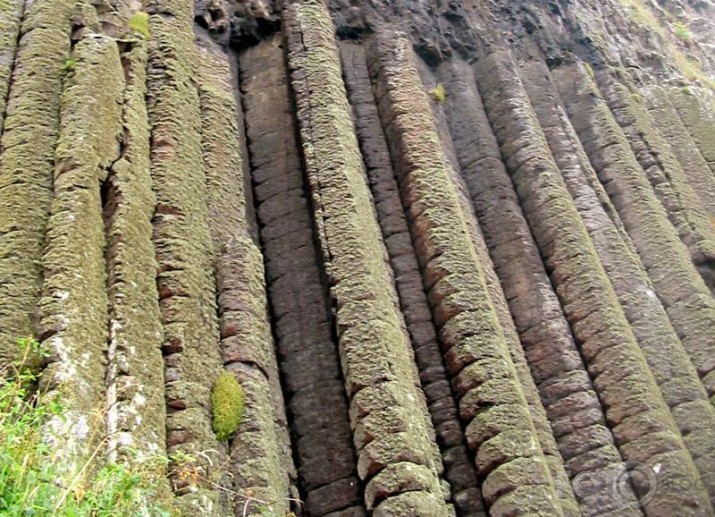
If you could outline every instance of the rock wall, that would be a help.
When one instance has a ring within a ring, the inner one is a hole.
[[[423,516],[714,516],[715,499],[715,107],[713,2],[676,0],[537,1],[361,2],[338,0],[0,0],[0,367],[16,359],[18,337],[35,336],[45,349],[43,387],[64,397],[67,414],[50,422],[47,435],[68,466],[80,464],[96,449],[107,462],[166,459],[166,494],[172,494],[182,515]],[[221,372],[233,373],[246,393],[243,420],[230,441],[219,441],[212,428],[211,389]]]

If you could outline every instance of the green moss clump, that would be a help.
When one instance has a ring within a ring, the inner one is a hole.
[[[446,92],[443,84],[439,83],[437,86],[429,91],[430,96],[438,103],[440,104],[444,102],[446,98]]]
[[[230,439],[235,433],[241,420],[244,402],[244,391],[232,373],[224,372],[218,376],[212,392],[213,424],[213,428],[217,438],[222,441]]]
[[[128,22],[128,26],[130,30],[143,36],[147,41],[150,37],[149,20],[149,14],[145,12],[137,12],[129,18]]]
[[[63,74],[67,74],[75,70],[77,63],[76,59],[72,58],[67,58],[63,64],[62,69]]]
[[[676,22],[673,26],[675,35],[680,39],[688,43],[692,41],[692,34],[688,27],[682,23]]]

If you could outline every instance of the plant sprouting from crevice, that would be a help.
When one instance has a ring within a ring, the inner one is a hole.
[[[76,69],[77,64],[77,60],[71,57],[68,57],[63,64],[62,69],[61,69],[64,74],[68,74]]]
[[[441,105],[446,99],[446,91],[442,83],[440,83],[434,88],[428,91],[433,100]]]
[[[677,22],[673,24],[674,33],[679,39],[688,43],[692,42],[692,34],[686,25],[680,22]]]

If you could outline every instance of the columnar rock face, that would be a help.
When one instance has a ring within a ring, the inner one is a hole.
[[[180,515],[345,517],[382,516],[715,516],[715,151],[714,6],[709,2],[634,0],[547,2],[461,0],[450,2],[303,0],[0,0],[0,368],[18,359],[18,339],[31,336],[42,343],[42,388],[64,397],[65,415],[49,421],[46,435],[70,471],[95,453],[105,462],[163,461],[167,476],[159,492],[174,499]],[[244,392],[243,420],[229,438],[214,433],[212,395],[216,378],[225,371],[236,377]]]

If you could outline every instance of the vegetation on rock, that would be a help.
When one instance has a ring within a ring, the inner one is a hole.
[[[150,37],[149,21],[149,17],[148,13],[144,12],[137,12],[129,18],[128,22],[128,26],[130,30],[141,35],[148,40]]]
[[[428,91],[430,95],[434,101],[440,104],[446,100],[446,92],[443,84],[440,83],[434,88]]]
[[[224,441],[230,439],[235,433],[240,423],[243,411],[244,397],[244,391],[232,373],[224,372],[218,376],[212,394],[213,420],[213,428],[216,435],[219,440]]]
[[[35,339],[23,338],[18,341],[21,351],[21,359],[0,370],[0,465],[0,515],[7,517],[33,516],[38,517],[101,517],[139,515],[149,517],[161,517],[175,515],[170,503],[162,500],[158,486],[165,470],[165,459],[157,457],[147,458],[131,467],[121,463],[104,463],[102,448],[104,441],[95,449],[86,463],[71,471],[56,458],[56,449],[47,441],[46,426],[51,419],[61,418],[65,409],[60,398],[49,398],[36,388],[41,375],[33,365],[35,358],[42,355],[39,343]]]

